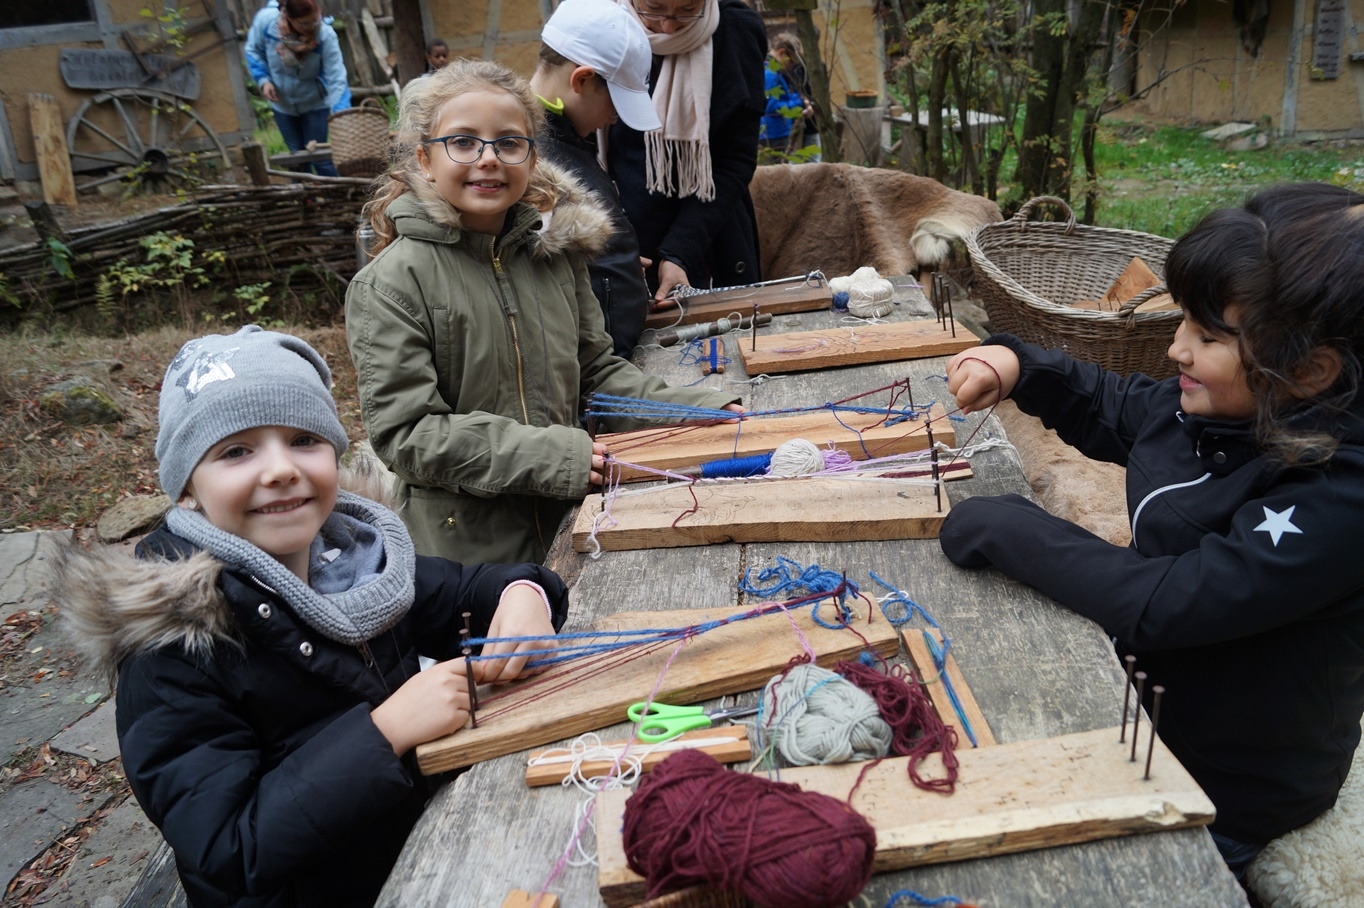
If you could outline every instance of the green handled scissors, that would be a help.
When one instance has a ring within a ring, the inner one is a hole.
[[[708,712],[701,706],[676,706],[656,702],[647,705],[643,702],[636,702],[627,709],[629,719],[638,724],[637,739],[650,744],[659,743],[669,740],[685,732],[708,727],[715,721],[755,714],[759,711],[759,706],[727,708]]]

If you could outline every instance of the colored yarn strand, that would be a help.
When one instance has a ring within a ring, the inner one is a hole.
[[[901,901],[908,900],[913,906],[925,906],[925,908],[934,908],[941,905],[956,906],[960,908],[976,908],[953,895],[946,895],[938,897],[929,897],[910,889],[903,889],[892,893],[885,905],[885,908],[902,908]]]
[[[881,714],[893,731],[891,752],[908,758],[908,776],[914,785],[923,790],[951,794],[955,789],[959,764],[954,752],[957,742],[955,730],[942,722],[923,690],[906,680],[898,665],[889,675],[863,664],[844,660],[836,664],[835,671],[874,698]],[[926,757],[935,752],[940,752],[946,775],[939,779],[924,779],[919,772],[919,766]]]

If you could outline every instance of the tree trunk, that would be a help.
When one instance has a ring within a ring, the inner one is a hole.
[[[423,74],[426,67],[425,54],[426,50],[422,22],[420,0],[393,0],[393,51],[396,57],[396,73],[400,86]]]
[[[797,25],[797,33],[805,60],[807,75],[813,95],[816,125],[821,141],[821,160],[837,164],[841,159],[837,130],[833,120],[828,73],[821,54],[818,37],[810,10],[793,10]]]
[[[944,145],[943,118],[946,96],[946,88],[952,53],[944,49],[933,60],[928,91],[927,105],[928,122],[926,130],[926,169],[929,176],[941,183],[946,183],[946,166],[943,151]]]
[[[1065,16],[1066,0],[1036,0],[1031,65],[1035,73],[1039,90],[1028,97],[1015,179],[1019,183],[1024,199],[1046,194],[1057,194],[1050,185],[1047,177],[1053,171],[1052,162],[1056,141],[1056,109],[1065,63],[1065,34],[1054,34],[1045,17]]]

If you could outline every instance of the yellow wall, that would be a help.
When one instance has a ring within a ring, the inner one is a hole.
[[[1199,0],[1184,5],[1168,21],[1153,14],[1143,19],[1137,78],[1138,89],[1153,83],[1162,71],[1173,74],[1154,88],[1141,106],[1156,115],[1213,123],[1235,120],[1267,123],[1277,129],[1283,129],[1285,91],[1289,84],[1289,46],[1294,24],[1294,2],[1272,2],[1266,37],[1254,58],[1241,45],[1229,4]],[[1364,64],[1349,62],[1349,54],[1361,50],[1349,20],[1364,21],[1364,0],[1351,0],[1346,15],[1339,78],[1329,80],[1311,78],[1314,1],[1298,0],[1306,5],[1295,71],[1296,133],[1364,134]]]
[[[444,0],[427,0],[435,35],[449,42],[453,55],[495,59],[527,77],[534,69],[542,23],[539,0],[503,0],[489,15],[493,4]],[[884,91],[880,48],[882,43],[873,13],[873,0],[820,0],[822,6],[813,16],[821,35],[821,51],[830,68],[833,98],[837,103],[846,89],[869,88]],[[839,25],[831,30],[828,23],[833,18]],[[788,30],[795,31],[793,19]]]

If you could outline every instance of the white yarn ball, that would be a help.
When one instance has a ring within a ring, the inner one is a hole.
[[[853,281],[857,283],[880,280],[881,276],[877,270],[870,266],[863,266],[854,271],[851,276]]]
[[[782,443],[774,450],[767,475],[777,477],[790,477],[813,474],[823,469],[824,465],[822,449],[814,443],[804,439],[796,438]]]

